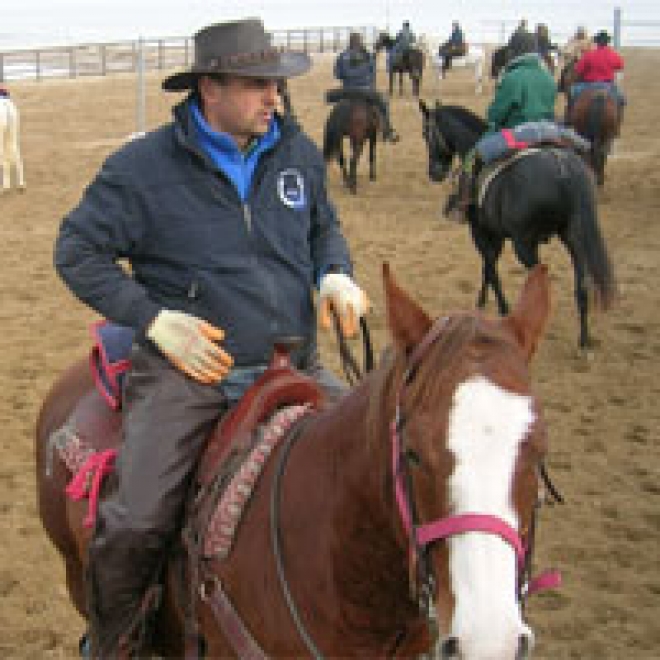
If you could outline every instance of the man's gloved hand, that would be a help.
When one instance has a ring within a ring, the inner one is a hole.
[[[224,337],[224,331],[203,320],[182,312],[169,310],[162,310],[147,329],[146,336],[153,341],[167,358],[180,370],[199,382],[207,384],[217,383],[228,373],[233,364],[233,358],[216,344]]]
[[[331,327],[331,318],[330,307],[334,308],[339,316],[342,331],[346,337],[353,337],[358,333],[359,319],[369,311],[370,303],[365,293],[349,276],[339,273],[329,273],[322,278],[320,285],[320,320],[322,327],[327,329]]]

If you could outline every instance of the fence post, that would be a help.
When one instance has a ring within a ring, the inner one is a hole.
[[[75,52],[75,48],[71,47],[69,50],[69,69],[71,78],[76,78],[76,69]]]
[[[622,28],[621,18],[622,12],[620,7],[614,7],[613,30],[613,47],[617,50],[621,48],[621,26]]]
[[[138,41],[137,60],[137,87],[136,94],[137,98],[136,109],[136,134],[142,134],[145,132],[145,110],[146,106],[145,83],[144,68],[145,70],[144,44],[144,40],[141,36]]]
[[[163,40],[159,38],[158,43],[158,69],[161,70],[163,69],[164,53],[164,47]]]

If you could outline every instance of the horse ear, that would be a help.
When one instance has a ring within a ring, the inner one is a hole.
[[[433,322],[423,309],[406,294],[395,282],[388,263],[383,263],[383,271],[388,325],[392,337],[396,345],[404,351],[409,351],[420,342],[427,333]]]
[[[549,317],[551,304],[550,297],[550,287],[548,269],[546,265],[539,264],[530,271],[515,307],[511,313],[503,322],[515,335],[529,361],[534,354]]]

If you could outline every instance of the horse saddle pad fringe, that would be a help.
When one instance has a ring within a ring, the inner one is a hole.
[[[231,456],[220,466],[214,484],[220,484],[219,488],[210,488],[214,494],[209,521],[203,530],[202,553],[204,557],[224,559],[229,555],[237,529],[243,514],[266,463],[273,450],[297,421],[310,412],[312,404],[301,404],[286,407],[279,410],[263,425],[256,430],[254,443],[244,458],[240,460],[238,465],[228,476],[227,469],[232,470]]]

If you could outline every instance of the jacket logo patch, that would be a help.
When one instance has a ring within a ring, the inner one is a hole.
[[[288,169],[281,172],[278,177],[277,186],[279,197],[283,204],[292,209],[303,209],[306,205],[306,196],[305,192],[304,179],[301,173],[295,169]]]

